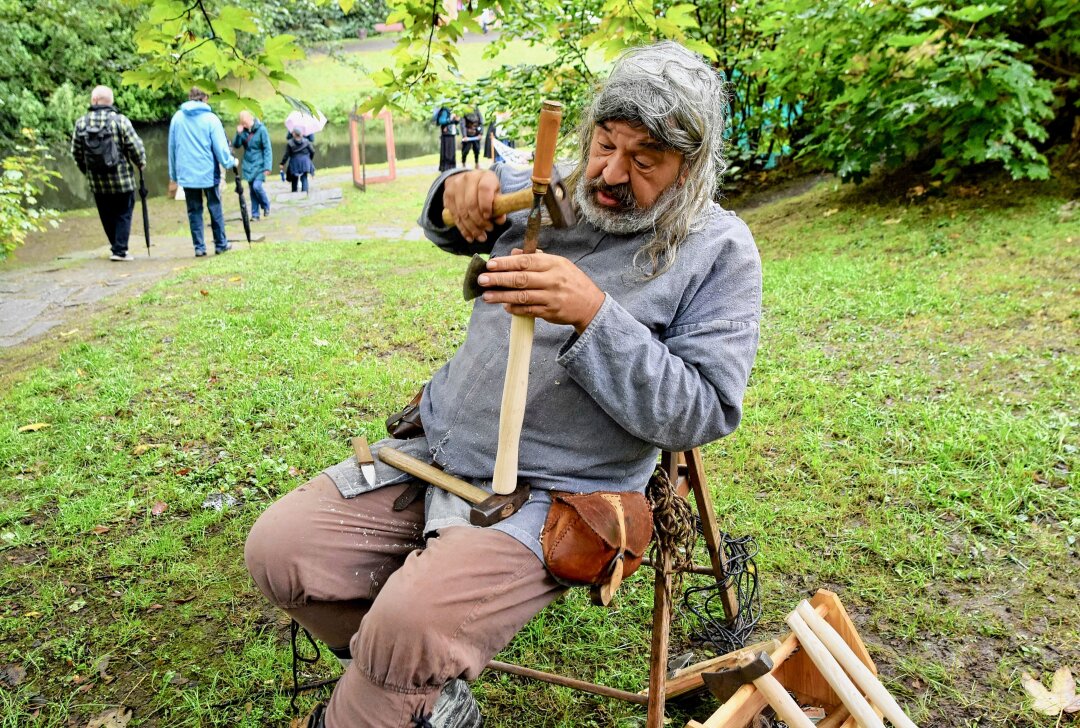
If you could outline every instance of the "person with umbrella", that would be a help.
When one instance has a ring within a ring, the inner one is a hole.
[[[248,109],[240,112],[236,135],[233,141],[233,148],[244,148],[241,172],[242,178],[248,181],[252,202],[251,220],[259,220],[261,211],[267,218],[270,213],[270,200],[263,183],[265,177],[271,174],[273,156],[270,137],[265,126]]]
[[[291,192],[296,192],[299,183],[303,192],[308,193],[308,175],[314,173],[315,169],[313,162],[315,151],[311,142],[303,136],[300,128],[293,128],[281,163],[281,169],[287,173],[291,181]]]
[[[131,261],[135,259],[128,251],[128,247],[136,189],[133,167],[143,170],[147,161],[144,146],[128,118],[119,112],[114,103],[113,91],[108,86],[97,86],[92,90],[89,111],[76,122],[71,144],[71,153],[79,169],[86,177],[94,196],[100,219],[111,248],[110,261]],[[144,199],[144,225],[147,219]]]

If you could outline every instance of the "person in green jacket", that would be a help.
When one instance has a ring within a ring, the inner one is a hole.
[[[252,201],[252,220],[260,220],[260,212],[267,217],[271,214],[269,197],[264,188],[264,178],[270,175],[273,157],[270,138],[265,126],[247,110],[240,112],[236,135],[233,141],[233,148],[244,147],[241,175],[249,184]]]

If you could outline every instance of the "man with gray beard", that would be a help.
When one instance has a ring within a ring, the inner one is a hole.
[[[375,445],[375,483],[364,478],[354,457],[337,464],[271,506],[254,525],[246,546],[247,567],[265,595],[349,663],[331,698],[294,727],[479,726],[480,714],[467,686],[526,622],[567,588],[547,570],[541,533],[555,493],[642,493],[662,450],[684,451],[734,431],[758,342],[761,278],[757,249],[744,223],[712,201],[723,166],[724,87],[713,70],[679,44],[667,42],[627,52],[617,63],[581,123],[579,162],[568,178],[583,220],[571,229],[546,229],[541,236],[542,253],[522,254],[526,212],[491,220],[494,195],[528,185],[529,170],[453,171],[441,175],[432,186],[420,222],[434,244],[452,253],[488,252],[492,256],[479,282],[488,289],[473,307],[466,339],[451,361],[433,375],[419,404],[423,433],[406,440],[387,439]],[[491,491],[511,313],[536,318],[526,411],[519,452],[519,478],[532,486],[532,496],[517,513],[487,528],[470,527],[468,503],[430,486],[421,500],[409,501],[411,478],[379,460],[380,447],[391,446]],[[450,230],[441,223],[446,208],[459,224]]]

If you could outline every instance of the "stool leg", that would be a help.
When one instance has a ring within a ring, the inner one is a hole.
[[[666,698],[666,679],[671,610],[671,560],[668,554],[660,554],[660,564],[655,568],[654,585],[654,600],[647,717],[646,728],[663,728]]]

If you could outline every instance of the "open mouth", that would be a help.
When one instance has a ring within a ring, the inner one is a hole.
[[[596,190],[596,199],[599,204],[606,207],[618,208],[623,206],[619,200],[601,190]]]

